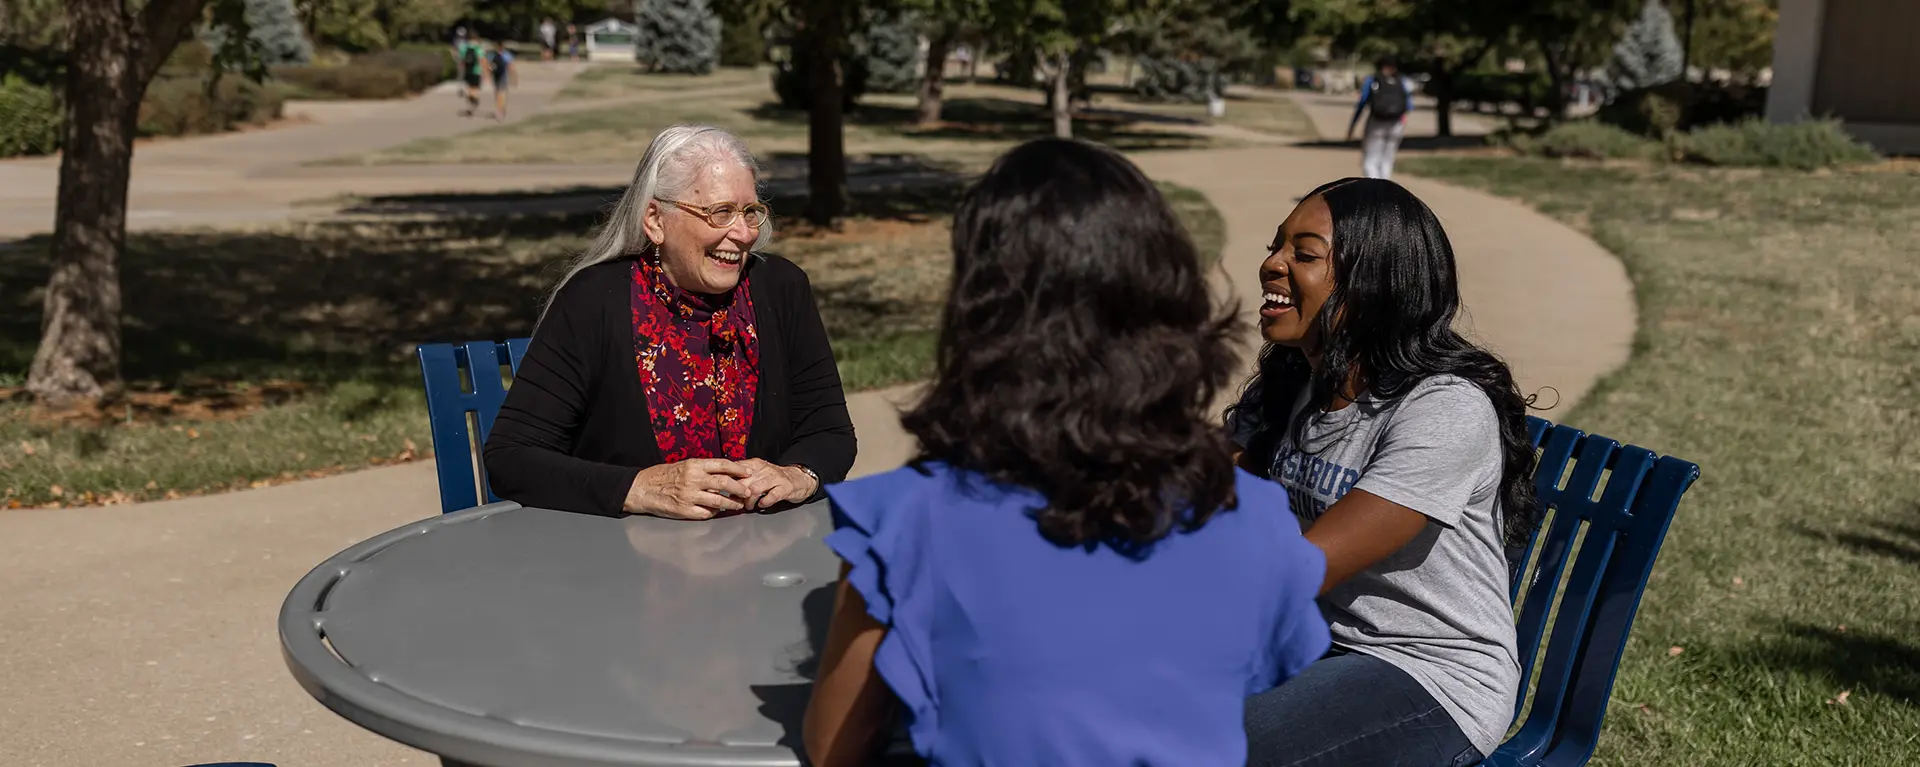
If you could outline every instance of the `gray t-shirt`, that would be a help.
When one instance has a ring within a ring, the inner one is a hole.
[[[1379,402],[1367,397],[1342,410],[1317,416],[1308,426],[1304,451],[1283,437],[1270,461],[1270,476],[1285,487],[1304,531],[1345,493],[1356,488],[1418,512],[1433,522],[1399,551],[1326,593],[1320,600],[1335,646],[1386,660],[1415,678],[1449,713],[1482,754],[1491,754],[1508,730],[1519,685],[1514,621],[1508,586],[1499,495],[1502,461],[1497,416],[1485,393],[1459,376],[1435,376],[1420,382],[1397,401]],[[1256,415],[1242,409],[1231,426],[1240,445],[1261,428],[1287,429],[1287,424],[1260,424]],[[1251,391],[1243,402],[1258,400]]]

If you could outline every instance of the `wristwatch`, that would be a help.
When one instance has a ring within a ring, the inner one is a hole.
[[[817,493],[823,488],[824,484],[818,475],[809,467],[803,464],[793,464],[792,466],[800,470],[813,480],[816,484],[815,493]]]

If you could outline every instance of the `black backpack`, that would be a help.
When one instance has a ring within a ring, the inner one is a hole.
[[[479,55],[476,48],[470,46],[465,48],[462,58],[463,67],[466,73],[476,73],[479,63]]]
[[[1407,113],[1409,98],[1403,83],[1398,75],[1392,76],[1376,76],[1373,81],[1373,90],[1369,97],[1370,114],[1373,119],[1398,119]]]

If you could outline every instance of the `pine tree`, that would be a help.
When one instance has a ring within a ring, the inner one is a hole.
[[[920,45],[919,24],[911,15],[897,12],[880,12],[872,15],[862,40],[867,64],[867,87],[871,92],[901,93],[913,91],[919,81],[917,69],[920,57]]]
[[[260,62],[267,65],[306,64],[312,61],[313,49],[294,7],[294,0],[245,0],[245,20],[250,30],[248,36],[259,48]],[[217,50],[223,44],[225,33],[224,29],[209,27],[199,37],[209,48]]]
[[[263,62],[270,65],[289,64],[308,64],[312,60],[313,48],[297,15],[293,0],[247,0],[248,22],[252,28],[251,37],[261,44]]]
[[[706,0],[644,0],[635,16],[639,30],[635,48],[637,60],[657,72],[685,74],[709,74],[718,66],[722,23]]]
[[[1640,16],[1626,31],[1622,38],[1614,47],[1608,73],[1612,86],[1621,92],[1652,87],[1682,78],[1683,52],[1674,28],[1672,17],[1660,0],[1647,0]]]

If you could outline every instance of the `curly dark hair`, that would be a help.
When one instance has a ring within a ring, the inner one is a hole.
[[[1322,185],[1301,199],[1323,198],[1333,218],[1333,287],[1314,323],[1323,342],[1322,364],[1316,373],[1301,350],[1268,343],[1259,356],[1258,371],[1245,387],[1258,397],[1254,423],[1288,424],[1287,430],[1268,429],[1256,434],[1246,448],[1252,456],[1270,456],[1287,433],[1300,445],[1311,417],[1329,407],[1351,370],[1375,400],[1398,399],[1427,377],[1451,374],[1481,389],[1491,402],[1499,421],[1502,462],[1500,497],[1508,546],[1524,546],[1543,516],[1531,477],[1536,456],[1527,434],[1526,415],[1532,400],[1522,395],[1506,363],[1458,334],[1452,326],[1461,304],[1455,256],[1442,225],[1426,204],[1400,185],[1386,180],[1349,178]],[[1304,387],[1308,403],[1295,414],[1289,412]],[[1243,404],[1228,408],[1229,423]]]
[[[1004,154],[964,195],[953,223],[954,275],[938,338],[936,377],[923,400],[901,419],[921,445],[914,463],[941,462],[1042,493],[1047,505],[1032,512],[1044,537],[1061,546],[1108,544],[1121,551],[1138,551],[1174,530],[1197,530],[1219,509],[1235,507],[1232,445],[1208,418],[1208,409],[1235,369],[1232,308],[1213,301],[1195,246],[1156,186],[1129,161],[1109,149],[1079,141],[1041,138]]]

